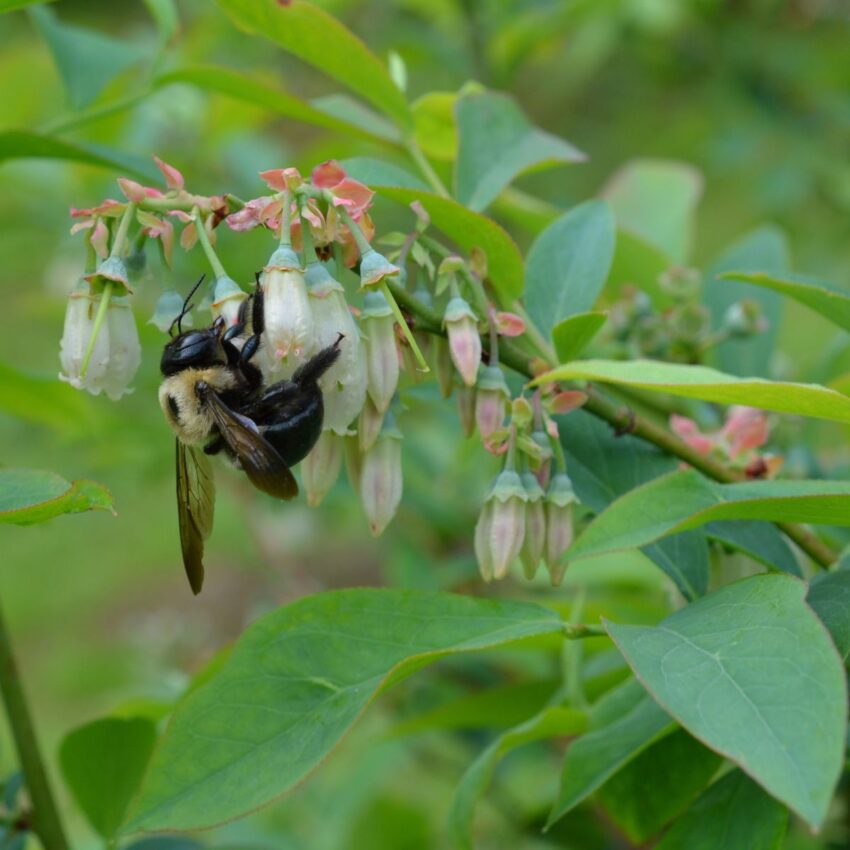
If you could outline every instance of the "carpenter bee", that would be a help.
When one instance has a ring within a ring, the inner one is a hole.
[[[263,333],[263,292],[258,284],[253,294],[242,303],[236,323],[229,328],[221,316],[205,329],[182,331],[181,321],[191,308],[189,301],[202,282],[202,277],[184,301],[182,311],[172,324],[161,360],[162,383],[159,392],[159,401],[167,421],[176,434],[176,471],[178,518],[184,566],[193,592],[200,593],[204,576],[203,558],[204,542],[212,531],[215,493],[213,475],[208,456],[224,452],[236,467],[243,470],[256,488],[285,501],[297,495],[298,487],[290,468],[307,455],[321,434],[324,402],[317,381],[337,359],[342,336],[300,367],[290,378],[266,386],[262,372],[252,361],[261,344]]]

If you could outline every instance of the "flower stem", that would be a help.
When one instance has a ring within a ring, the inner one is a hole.
[[[380,285],[383,293],[393,312],[397,323],[411,348],[418,365],[419,371],[426,373],[430,372],[430,368],[412,333],[407,321],[387,284],[386,280],[382,280]]]
[[[302,207],[299,211],[301,226],[302,241],[305,261],[308,264],[318,262],[318,257],[316,253],[309,222],[304,216]]]
[[[113,241],[110,252],[110,257],[122,257],[130,225],[135,215],[136,208],[136,204],[132,202],[127,205],[120,221],[119,226]]]
[[[49,781],[37,742],[32,718],[23,690],[18,668],[13,653],[9,633],[0,610],[0,688],[8,720],[33,808],[33,827],[45,850],[68,850],[68,845],[50,787]]]
[[[450,198],[450,194],[439,176],[421,150],[415,140],[411,139],[406,142],[406,149],[426,180],[437,194],[444,198]]]
[[[85,379],[98,335],[105,319],[114,286],[111,281],[107,281],[104,286],[92,330],[83,359],[80,375],[81,379]]]
[[[191,212],[194,220],[199,242],[215,275],[216,279],[227,277],[227,274],[223,266],[213,248],[199,209],[196,205]]]
[[[348,227],[351,232],[361,256],[373,250],[368,240],[359,225],[353,219],[344,206],[338,206],[337,209],[341,217]]]
[[[291,247],[291,192],[287,187],[280,195],[282,204],[279,243],[280,247]]]

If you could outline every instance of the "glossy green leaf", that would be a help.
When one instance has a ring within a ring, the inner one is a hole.
[[[763,521],[753,521],[736,520],[709,523],[704,529],[707,536],[748,556],[770,568],[798,576],[802,576],[802,571],[793,551],[784,537],[774,524]]]
[[[532,125],[512,97],[506,94],[484,91],[472,91],[458,98],[455,108],[459,143],[455,174],[456,194],[461,203],[477,211],[484,210],[513,179],[525,172],[561,164],[579,162],[586,159],[585,155],[571,144]]]
[[[547,227],[532,244],[527,257],[525,280],[525,301],[528,312],[539,329],[548,337],[556,325],[565,318],[590,310],[596,301],[609,274],[615,246],[615,225],[611,210],[605,202],[596,200],[586,202],[570,210]]]
[[[656,846],[656,850],[777,850],[782,846],[788,822],[788,811],[741,771],[736,769],[724,776],[706,790],[684,816],[675,823]]]
[[[352,33],[336,18],[321,8],[304,0],[290,0],[286,3],[260,2],[253,0],[218,0],[218,4],[239,27],[251,33],[263,36],[344,85],[380,109],[403,128],[412,129],[412,116],[403,95],[393,82],[385,65]]]
[[[0,14],[26,8],[29,6],[50,2],[55,2],[55,0],[0,0]]]
[[[650,444],[629,435],[617,436],[609,426],[581,409],[558,418],[559,432],[570,475],[581,502],[597,513],[604,511],[614,500],[638,486],[676,469],[676,461]],[[685,532],[645,547],[642,551],[669,576],[686,599],[695,599],[705,592],[708,584],[709,558],[706,540],[699,532]]]
[[[92,510],[113,510],[112,496],[106,488],[94,482],[82,480],[71,482],[54,473],[37,470],[1,468],[0,473],[0,523],[27,525],[43,522],[66,513],[74,513]]]
[[[762,271],[748,271],[736,270],[719,274],[721,281],[740,281],[780,293],[805,305],[846,330],[850,330],[850,292],[835,285],[815,278],[787,272],[780,275]]]
[[[732,338],[722,341],[709,355],[713,364],[723,370],[736,375],[769,375],[771,371],[771,360],[776,350],[783,310],[783,299],[778,293],[733,281],[721,282],[716,278],[729,270],[752,271],[758,270],[781,274],[788,269],[790,261],[789,250],[785,236],[778,228],[768,226],[759,228],[733,243],[707,269],[704,276],[703,301],[710,308],[713,328],[721,328],[727,312],[732,305],[745,299],[757,302],[768,327],[763,332],[744,338]]]
[[[501,759],[511,751],[528,743],[545,738],[576,735],[584,731],[587,724],[586,714],[576,709],[558,706],[549,706],[525,722],[499,736],[476,758],[463,775],[454,796],[448,818],[449,832],[456,846],[468,850],[473,848],[473,822],[475,805],[484,794]]]
[[[661,828],[682,812],[703,790],[717,771],[722,761],[720,756],[703,745],[683,730],[679,729],[647,748],[602,786],[597,793],[597,798],[611,817],[623,830],[635,844],[642,844],[659,832]]]
[[[139,840],[127,846],[125,850],[203,850],[204,845],[193,839],[182,836],[151,836]]]
[[[103,837],[109,839],[116,835],[132,798],[138,788],[156,742],[156,725],[148,718],[130,718],[108,718],[95,721],[78,728],[66,735],[60,747],[59,760],[64,778],[75,799],[93,828]]]
[[[428,92],[419,98],[411,105],[414,121],[414,136],[417,144],[426,155],[432,158],[445,161],[452,161],[456,158],[458,143],[455,116],[455,106],[457,99],[457,94],[453,92]]]
[[[179,17],[175,0],[143,0],[157,27],[161,42],[166,43],[175,36],[179,28]]]
[[[99,145],[70,142],[49,136],[27,131],[13,130],[0,133],[0,163],[12,159],[56,159],[73,161],[89,165],[105,168],[147,180],[160,180],[161,176],[153,164],[134,156]]]
[[[840,655],[846,664],[850,655],[850,570],[841,569],[818,575],[811,582],[806,601],[826,626]]]
[[[219,671],[179,704],[149,770],[126,831],[203,828],[240,816],[268,803],[307,776],[336,745],[373,698],[385,688],[442,656],[482,649],[532,636],[559,633],[562,624],[555,612],[533,605],[421,592],[363,589],[324,593],[299,600],[268,615],[248,627]]]
[[[375,184],[370,187],[385,197],[406,205],[418,200],[427,211],[434,226],[441,230],[466,252],[477,246],[487,254],[489,277],[504,302],[511,302],[522,294],[523,284],[523,259],[516,244],[504,229],[490,218],[470,210],[455,201],[426,191],[379,184]]]
[[[173,84],[187,84],[257,106],[265,110],[308,124],[325,128],[346,134],[385,141],[386,136],[375,130],[380,128],[365,129],[362,124],[342,119],[286,92],[278,86],[273,86],[232,69],[213,65],[183,67],[158,76],[153,84],[160,89]]]
[[[573,315],[557,323],[552,330],[552,338],[558,358],[560,362],[569,362],[580,354],[596,335],[605,323],[607,314],[603,312],[586,312]]]
[[[721,484],[708,480],[693,469],[673,472],[626,493],[595,518],[569,549],[569,557],[573,560],[609,552],[645,546],[668,535],[695,528],[716,520],[749,519],[839,525],[850,525],[850,482],[778,480]]]
[[[113,78],[147,55],[140,47],[125,40],[119,40],[100,32],[60,21],[52,9],[46,7],[32,8],[29,14],[50,49],[66,90],[71,106],[76,109],[81,109],[90,104]]]
[[[606,695],[594,707],[591,713],[589,730],[569,745],[563,767],[559,793],[548,820],[550,826],[599,788],[618,771],[654,743],[673,731],[676,725],[671,718],[646,692],[635,680],[631,679]]]
[[[693,735],[740,766],[773,796],[785,803],[815,828],[822,824],[843,764],[846,729],[847,698],[844,668],[824,626],[805,603],[806,584],[788,576],[773,574],[752,577],[726,586],[672,614],[656,627],[607,623],[608,630],[638,678],[660,704]]]
[[[366,157],[353,157],[339,161],[350,177],[369,185],[393,186],[417,190],[429,191],[422,180],[412,173],[392,162]]]
[[[602,193],[614,210],[618,224],[633,232],[664,252],[673,262],[682,263],[687,261],[693,240],[695,209],[702,192],[703,182],[701,174],[689,164],[671,161],[646,159],[633,161],[625,165],[612,176]]]
[[[819,385],[762,380],[758,378],[740,378],[706,367],[639,359],[630,361],[586,360],[561,365],[537,378],[533,383],[540,384],[552,381],[579,379],[632,387],[724,404],[741,404],[768,410],[841,422],[850,423],[850,397]]]

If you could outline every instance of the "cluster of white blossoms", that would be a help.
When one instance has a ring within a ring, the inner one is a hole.
[[[215,317],[235,325],[249,292],[226,273],[214,250],[217,226],[223,223],[236,233],[262,226],[277,236],[277,244],[255,280],[263,295],[264,332],[256,360],[267,384],[290,377],[315,354],[338,340],[341,354],[320,380],[324,404],[323,433],[300,467],[308,504],[318,506],[339,477],[344,464],[362,503],[373,535],[381,534],[397,512],[403,488],[401,438],[394,414],[401,375],[407,370],[417,380],[430,369],[422,350],[427,349],[444,397],[456,394],[460,420],[467,437],[477,432],[487,452],[505,456],[504,467],[485,499],[475,534],[475,550],[484,580],[503,577],[516,560],[529,578],[545,563],[555,584],[564,571],[563,555],[572,538],[573,491],[563,463],[553,415],[581,404],[580,393],[557,393],[555,386],[535,391],[533,407],[522,394],[514,400],[498,359],[499,337],[522,337],[526,322],[517,314],[497,311],[486,285],[486,257],[475,251],[467,262],[424,234],[430,223],[425,210],[415,202],[416,226],[410,234],[389,234],[386,241],[396,249],[387,257],[373,248],[374,227],[368,213],[373,193],[331,160],[315,168],[307,181],[294,167],[260,173],[271,192],[244,203],[227,196],[190,195],[178,170],[157,160],[168,187],[165,192],[120,179],[125,202],[107,200],[97,207],[71,211],[87,236],[92,267],[70,294],[60,353],[63,379],[77,387],[116,398],[128,391],[141,357],[126,266],[131,243],[137,248],[147,239],[158,241],[164,262],[170,266],[176,238],[174,220],[183,225],[178,241],[186,251],[200,244],[215,274],[205,302]],[[151,321],[165,331],[181,313],[184,300],[174,289],[163,292]],[[346,288],[351,268],[359,274],[360,309],[350,306]],[[426,346],[421,329],[437,335]],[[407,281],[408,260],[418,277]],[[133,241],[128,236],[132,224],[139,226]],[[481,332],[490,334],[485,353]]]

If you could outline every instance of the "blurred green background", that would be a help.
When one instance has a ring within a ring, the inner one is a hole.
[[[68,728],[120,706],[152,711],[174,699],[198,670],[261,612],[301,595],[339,586],[387,584],[539,597],[569,610],[579,586],[587,588],[590,611],[637,621],[656,619],[672,602],[666,579],[640,555],[577,566],[559,591],[517,579],[489,589],[480,583],[471,548],[471,531],[495,462],[459,433],[454,410],[427,383],[405,389],[405,492],[399,516],[381,539],[371,540],[358,502],[343,479],[319,509],[271,503],[230,472],[220,469],[216,530],[209,544],[205,593],[193,599],[180,568],[174,496],[172,439],[156,403],[161,333],[142,323],[144,359],[133,394],[115,403],[77,393],[55,381],[65,295],[85,262],[81,239],[68,236],[68,209],[116,195],[115,172],[52,160],[16,159],[0,164],[0,446],[0,462],[100,480],[113,490],[119,515],[66,516],[40,528],[0,528],[0,596],[19,644],[22,665],[49,757]],[[633,158],[669,158],[691,163],[705,177],[690,264],[702,267],[755,227],[769,222],[785,232],[795,268],[843,285],[850,277],[850,9],[844,0],[386,0],[321,2],[383,56],[393,49],[406,64],[410,97],[457,90],[470,80],[513,93],[533,122],[589,153],[588,163],[521,178],[518,189],[565,209],[600,192],[616,169]],[[191,190],[251,197],[263,191],[256,171],[293,164],[305,172],[323,159],[386,154],[372,143],[297,124],[235,99],[179,84],[145,94],[154,75],[187,64],[212,63],[251,72],[307,99],[332,95],[335,84],[270,44],[239,32],[213,3],[179,2],[179,32],[164,45],[146,3],[61,0],[50,7],[61,22],[101,33],[88,45],[92,63],[77,70],[106,82],[87,103],[73,103],[43,37],[27,13],[0,17],[0,128],[58,132],[66,139],[106,145],[140,161],[155,153],[182,170]],[[500,684],[537,687],[537,701],[558,670],[556,656],[516,650],[437,666],[385,697],[318,775],[272,809],[206,837],[212,847],[409,848],[445,846],[443,819],[457,780],[489,735],[465,726],[503,726],[523,718],[496,714],[489,723],[449,719],[459,729],[399,732],[398,723],[438,704]],[[481,813],[484,847],[623,847],[582,809],[544,840],[537,831],[557,779],[559,753],[542,745],[515,755],[510,773],[501,774]],[[825,321],[790,306],[782,324],[784,358],[774,365],[778,373],[827,380],[846,370],[832,357],[847,346]],[[267,233],[220,233],[220,254],[230,274],[247,284],[273,247]],[[499,202],[494,211],[526,249],[540,223]],[[617,675],[618,657],[589,645],[588,685]],[[179,256],[173,279],[184,289],[206,267],[198,250]],[[149,273],[138,285],[137,318],[145,323],[162,285]],[[376,203],[379,233],[409,220],[397,207]],[[78,847],[98,846],[74,814]],[[15,765],[6,737],[0,747],[0,770]]]

